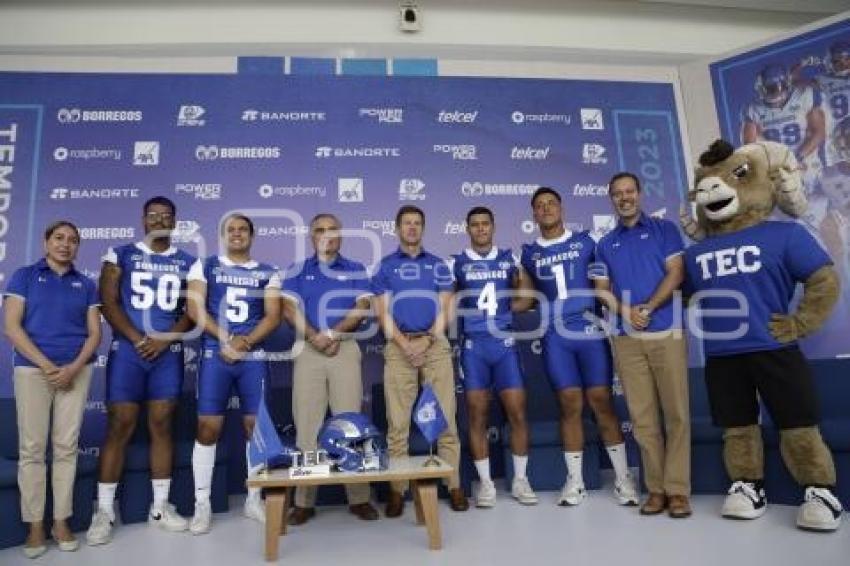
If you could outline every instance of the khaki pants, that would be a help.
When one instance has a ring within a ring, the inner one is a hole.
[[[14,367],[14,384],[19,442],[18,483],[21,496],[21,516],[25,523],[44,521],[46,491],[46,472],[45,455],[49,433],[52,441],[52,487],[54,503],[53,514],[56,520],[66,519],[72,515],[73,490],[77,460],[78,438],[93,368],[90,363],[84,367],[75,378],[70,390],[58,390],[50,385],[42,371],[37,368],[18,366]],[[53,427],[50,422],[52,414]]]
[[[634,436],[640,448],[646,487],[652,493],[689,496],[690,492],[690,425],[686,344],[682,334],[678,333],[640,333],[633,336],[618,336],[613,339],[615,364],[622,383],[628,408],[633,424]]]
[[[410,365],[399,348],[392,342],[387,343],[385,350],[384,386],[388,425],[388,448],[390,457],[406,456],[409,452],[409,432],[412,408],[418,396],[420,381],[431,385],[444,413],[449,427],[439,436],[437,454],[455,469],[448,482],[449,488],[460,488],[459,475],[460,443],[457,431],[455,387],[450,345],[447,339],[441,338],[434,343],[426,353],[426,363],[418,370]],[[407,488],[407,482],[392,482],[393,490],[403,493]]]
[[[329,406],[332,414],[347,412],[360,412],[362,403],[361,352],[357,342],[353,340],[341,341],[338,353],[332,357],[328,357],[307,344],[294,361],[293,390],[293,415],[296,428],[296,443],[300,450],[316,450],[319,431],[325,419],[326,412]],[[346,486],[348,503],[352,505],[366,503],[370,498],[370,484],[350,484]],[[295,494],[295,506],[310,508],[315,506],[316,487],[297,487]]]

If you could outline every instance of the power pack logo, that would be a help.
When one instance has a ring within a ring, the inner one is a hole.
[[[57,121],[62,124],[73,124],[81,122],[141,122],[144,114],[139,110],[82,110],[78,108],[60,108],[57,113]]]
[[[584,143],[582,151],[582,163],[587,164],[596,165],[607,164],[608,160],[605,147],[599,144],[593,143]]]
[[[362,118],[369,118],[375,120],[379,123],[392,124],[399,124],[403,123],[403,108],[360,108],[358,111],[358,116]]]
[[[433,153],[442,153],[451,155],[453,160],[477,160],[477,146],[472,144],[435,144],[433,147]]]
[[[158,141],[137,141],[134,145],[134,150],[133,165],[138,166],[156,166],[159,164],[160,152],[160,145]]]
[[[199,127],[205,125],[205,119],[202,118],[205,113],[204,107],[197,105],[181,105],[178,112],[177,125],[179,127]]]
[[[399,201],[413,201],[424,200],[426,196],[424,191],[425,184],[421,179],[401,179],[399,187]]]
[[[256,147],[247,146],[245,147],[226,147],[215,145],[206,146],[200,145],[195,148],[195,158],[199,161],[214,161],[220,159],[276,159],[280,157],[281,153],[281,148],[276,146]]]
[[[222,185],[218,183],[179,183],[175,185],[175,193],[180,194],[191,195],[197,200],[220,200],[222,195]]]

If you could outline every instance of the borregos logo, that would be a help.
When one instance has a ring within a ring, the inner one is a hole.
[[[84,110],[77,108],[60,108],[57,113],[57,122],[64,124],[72,124],[82,122],[112,122],[116,123],[127,122],[140,122],[143,118],[143,112],[140,110]]]

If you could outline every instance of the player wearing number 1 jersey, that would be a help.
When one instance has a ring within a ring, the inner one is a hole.
[[[470,450],[481,481],[475,498],[477,507],[493,507],[496,499],[495,485],[490,476],[486,431],[490,389],[494,389],[505,409],[511,428],[510,438],[514,473],[511,495],[522,504],[535,504],[539,501],[528,481],[526,474],[528,446],[528,431],[525,416],[526,399],[519,357],[511,332],[513,315],[511,311],[512,290],[518,286],[520,281],[518,261],[510,250],[499,249],[493,244],[494,220],[492,212],[484,207],[475,207],[467,215],[467,230],[472,248],[452,257],[451,263],[457,294],[457,312],[463,336],[460,362],[469,413],[469,429]]]
[[[568,476],[557,503],[572,506],[580,504],[586,494],[582,474],[584,441],[582,420],[583,404],[585,395],[593,411],[616,474],[615,495],[621,505],[636,505],[638,501],[634,482],[628,471],[624,441],[611,399],[611,388],[613,375],[611,354],[606,336],[595,320],[597,304],[593,284],[590,278],[595,261],[595,242],[587,232],[572,233],[564,227],[560,195],[551,188],[541,187],[534,194],[531,202],[534,218],[542,235],[537,241],[523,246],[521,261],[523,268],[545,299],[545,305],[541,305],[542,316],[548,314],[546,334],[543,339],[543,354],[548,377],[557,394],[561,412],[560,425]],[[518,301],[517,308],[529,307],[527,302]]]
[[[148,519],[149,524],[170,531],[183,531],[189,525],[168,502],[172,461],[171,419],[181,387],[183,375],[182,333],[189,329],[191,323],[185,313],[186,275],[195,258],[171,246],[170,234],[175,226],[175,205],[166,197],[155,197],[145,202],[143,218],[145,237],[142,242],[109,249],[104,258],[100,282],[103,315],[113,328],[113,340],[106,368],[106,396],[108,415],[106,440],[100,454],[98,480],[98,506],[87,534],[87,541],[91,546],[110,542],[114,516],[113,503],[118,480],[122,472],[125,448],[136,425],[141,403],[146,403],[150,439],[150,461],[153,490],[153,500]]]
[[[197,391],[199,417],[197,435],[192,460],[195,488],[195,509],[189,531],[197,535],[209,532],[211,524],[210,494],[217,442],[221,433],[225,411],[233,388],[238,392],[243,416],[243,428],[247,439],[252,435],[256,416],[263,394],[263,385],[269,374],[264,352],[257,347],[280,324],[280,278],[276,267],[255,261],[249,256],[255,228],[249,218],[240,214],[231,214],[222,222],[222,234],[226,254],[196,261],[189,272],[188,315],[203,328],[202,355]],[[266,519],[258,488],[250,488],[244,509],[245,516],[262,522]]]

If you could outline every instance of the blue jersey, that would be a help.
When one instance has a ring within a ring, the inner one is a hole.
[[[460,308],[459,315],[464,335],[474,335],[491,334],[489,329],[494,327],[500,330],[510,330],[512,326],[511,295],[514,279],[517,273],[517,260],[510,250],[501,250],[493,247],[488,255],[482,257],[470,248],[461,254],[453,255],[451,261],[456,287],[460,294],[458,304]]]
[[[222,329],[231,334],[240,335],[248,335],[265,315],[264,293],[266,288],[280,289],[281,283],[278,269],[270,265],[253,261],[238,265],[224,256],[212,256],[194,263],[188,276],[189,280],[204,281],[207,285],[205,307],[206,311]],[[202,345],[206,348],[217,348],[219,344],[217,337],[204,333]]]
[[[142,333],[159,332],[168,332],[185,312],[186,274],[196,259],[184,251],[171,247],[160,253],[155,252],[142,242],[110,248],[103,258],[103,262],[115,264],[121,271],[120,284],[120,295],[122,308],[134,326]]]
[[[824,142],[826,166],[831,166],[844,160],[839,149],[836,145],[835,133],[837,125],[850,115],[850,77],[844,76],[837,76],[826,74],[817,77],[816,81],[823,98],[826,138]]]
[[[831,263],[829,256],[801,224],[790,222],[767,221],[733,233],[710,237],[688,248],[684,254],[689,286],[694,291],[720,292],[718,296],[699,298],[698,308],[702,310],[701,329],[704,334],[706,356],[718,356],[777,349],[786,346],[773,339],[768,326],[772,314],[787,314],[798,282],[803,282],[818,269]]]
[[[532,279],[537,290],[549,300],[549,321],[561,320],[570,328],[586,327],[591,322],[584,314],[596,312],[597,305],[594,292],[594,286],[590,278],[591,270],[596,260],[595,243],[587,231],[574,234],[568,231],[560,237],[550,240],[539,239],[531,244],[525,244],[522,249],[521,264]]]

